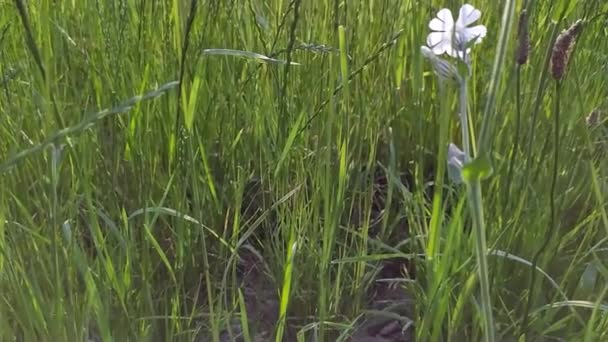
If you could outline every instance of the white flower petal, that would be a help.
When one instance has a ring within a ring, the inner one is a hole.
[[[427,37],[427,45],[431,48],[434,53],[438,55],[442,54],[451,48],[451,41],[449,35],[443,32],[431,32]]]
[[[429,26],[430,29],[436,31],[449,31],[454,27],[454,22],[451,11],[445,8],[440,10],[437,14],[436,18],[434,18],[430,21]]]
[[[472,40],[476,40],[476,43],[478,43],[485,37],[487,33],[487,28],[483,25],[477,25],[477,26],[466,28],[463,32],[466,42],[468,42]]]
[[[450,44],[449,48],[446,49],[446,53],[450,56],[456,58],[458,57],[459,58],[461,57],[462,53],[456,49],[454,49]]]
[[[440,10],[435,17],[429,23],[429,27],[433,32],[427,36],[427,45],[435,55],[439,55],[446,53],[452,57],[459,58],[466,60],[470,49],[467,48],[471,41],[478,43],[486,36],[487,30],[485,26],[479,25],[470,28],[467,26],[478,20],[481,16],[481,12],[470,4],[465,4],[460,8],[458,20],[454,23],[454,19],[450,10],[445,8]]]
[[[448,44],[443,44],[443,43],[441,44],[436,46],[432,48],[433,53],[437,55],[441,55],[442,54],[450,51],[451,50],[451,46]]]
[[[432,48],[433,47],[441,44],[445,39],[444,36],[446,35],[442,32],[431,32],[427,37],[427,45]]]
[[[479,19],[481,15],[480,11],[469,4],[465,4],[460,8],[459,15],[456,25],[463,27],[467,26]]]
[[[449,24],[437,18],[433,18],[429,23],[429,28],[434,31],[445,32],[443,31],[448,31],[452,30],[453,26],[453,24]]]

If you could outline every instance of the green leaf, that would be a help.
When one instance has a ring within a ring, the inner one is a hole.
[[[292,148],[301,126],[303,124],[306,117],[305,112],[302,112],[299,117],[295,125],[293,125],[289,135],[276,166],[274,176],[277,177],[281,168],[286,160],[289,152]]]
[[[490,159],[487,155],[481,155],[463,166],[462,172],[462,176],[466,183],[470,183],[474,181],[481,180],[485,179],[492,175],[493,169]]]
[[[568,17],[576,8],[578,1],[565,1],[567,2],[562,2],[557,6],[555,8],[552,18],[553,21],[558,22],[562,19]]]
[[[233,56],[251,59],[262,63],[273,64],[287,64],[288,61],[271,58],[267,56],[253,52],[237,50],[227,49],[205,49],[202,54],[209,55],[218,55]],[[301,65],[298,63],[294,62],[290,62],[289,65]]]
[[[194,78],[190,91],[190,94],[187,101],[186,111],[184,113],[185,126],[190,133],[191,133],[195,114],[198,102],[198,96],[201,85],[201,81],[202,81],[201,77],[197,74]]]
[[[584,271],[579,280],[578,286],[578,290],[580,291],[579,295],[581,294],[588,295],[592,294],[595,290],[599,274],[597,264],[593,261],[588,264]]]

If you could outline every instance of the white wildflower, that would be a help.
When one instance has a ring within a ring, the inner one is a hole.
[[[462,169],[464,165],[465,161],[465,153],[458,148],[454,143],[450,143],[448,149],[447,161],[448,169],[448,175],[451,180],[456,184],[460,184],[463,182],[462,173]]]
[[[482,38],[486,36],[487,30],[484,25],[480,25],[468,27],[473,23],[479,19],[481,15],[480,11],[469,4],[465,4],[460,9],[458,19],[454,22],[451,11],[445,8],[440,10],[435,18],[430,21],[429,28],[434,31],[427,36],[427,43],[435,55],[439,55],[446,53],[453,57],[458,57],[465,60],[471,49],[467,47],[472,41],[476,44],[481,42]]]

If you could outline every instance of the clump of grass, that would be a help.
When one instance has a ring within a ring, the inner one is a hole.
[[[488,250],[488,286],[496,340],[526,336],[530,339],[606,340],[606,250],[608,223],[605,204],[608,165],[598,150],[604,124],[588,127],[584,117],[595,108],[605,109],[606,87],[598,66],[608,65],[606,33],[600,20],[587,20],[608,9],[600,1],[572,7],[567,0],[525,3],[528,34],[509,35],[516,2],[477,4],[484,13],[484,23],[497,39],[486,38],[476,53],[467,87],[466,113],[471,134],[471,154],[492,160],[494,174],[474,187],[481,193],[487,246],[479,248],[473,236],[465,191],[445,179],[447,142],[458,143],[461,128],[453,123],[458,101],[447,85],[443,93],[419,50],[436,9],[413,1],[364,2],[306,1],[233,2],[168,0],[147,2],[2,2],[0,10],[0,340],[228,340],[343,341],[352,339],[481,340],[485,330],[475,249]],[[562,22],[583,17],[586,33],[579,35],[560,78],[559,94],[547,91],[552,70],[561,64],[550,56]],[[243,275],[243,250],[253,250],[264,263],[256,277]],[[259,196],[248,195],[250,180],[259,179]],[[528,38],[530,50],[523,67],[523,49]],[[503,68],[517,54],[517,68]],[[381,169],[382,185],[373,175]]]

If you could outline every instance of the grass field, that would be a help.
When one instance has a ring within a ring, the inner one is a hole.
[[[442,83],[420,49],[429,33],[429,21],[445,6],[457,16],[461,1],[203,0],[40,1],[0,0],[0,341],[608,341],[608,4],[603,0],[475,1],[488,34],[472,51],[472,73],[468,83],[468,120],[477,173],[493,172],[485,179],[456,184],[447,176],[446,154],[449,141],[462,148],[458,85]],[[555,38],[579,19],[583,20],[563,79],[552,78],[550,59]],[[518,16],[527,7],[530,46],[528,63],[516,64]],[[483,209],[481,227],[475,208]]]

